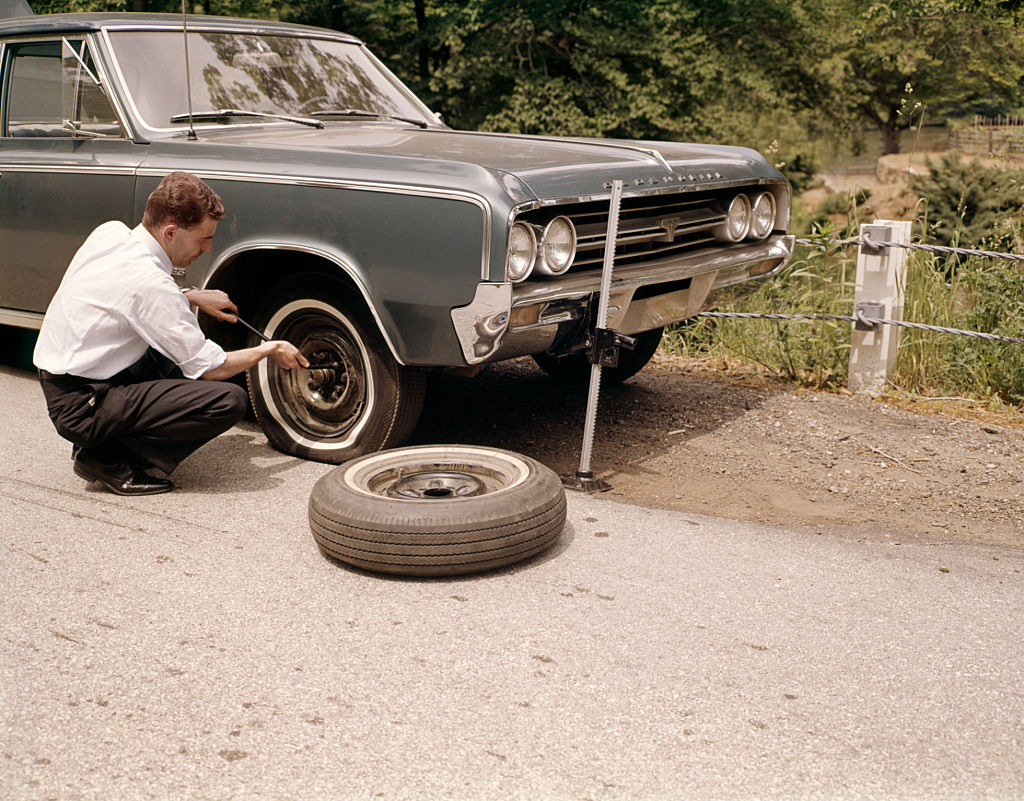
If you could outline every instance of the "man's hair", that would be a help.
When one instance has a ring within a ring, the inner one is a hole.
[[[207,216],[219,221],[224,216],[225,210],[221,199],[210,187],[197,177],[186,172],[176,171],[166,176],[149,196],[142,222],[144,227],[151,229],[167,223],[173,223],[183,228],[190,228],[201,223]]]

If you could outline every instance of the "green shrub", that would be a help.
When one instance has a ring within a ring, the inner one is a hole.
[[[830,193],[819,205],[816,212],[820,215],[848,214],[858,206],[863,205],[870,197],[871,193],[869,189],[860,188],[855,193],[845,192]]]
[[[781,163],[780,170],[791,184],[793,193],[798,194],[808,189],[811,185],[820,166],[816,158],[809,153],[798,152],[787,160]]]
[[[734,318],[697,318],[672,328],[662,343],[665,348],[685,356],[717,358],[726,356],[761,365],[781,378],[817,388],[845,387],[848,372],[851,322],[834,320],[781,320]],[[978,257],[963,260],[913,250],[909,255],[905,291],[904,320],[1024,339],[1024,264]],[[921,394],[996,399],[1000,402],[1024,406],[1024,344],[999,342],[939,332],[903,328],[892,384],[903,390]],[[721,311],[827,315],[852,315],[857,248],[835,249],[825,243],[836,234],[826,231],[821,244],[802,246],[790,266],[766,282],[749,298]]]
[[[910,186],[926,203],[931,239],[942,244],[959,243],[968,246],[987,244],[1009,248],[1013,244],[1015,235],[1019,242],[1024,208],[1024,171],[1014,171],[982,166],[978,160],[963,162],[955,152],[944,154],[939,162],[928,160],[929,176],[911,176]]]
[[[831,193],[820,202],[811,215],[800,220],[795,216],[793,230],[819,235],[829,233],[841,239],[856,236],[862,219],[863,206],[871,196],[870,190],[861,188],[854,192],[843,192]],[[843,224],[841,228],[836,228],[835,220]]]
[[[740,318],[700,318],[671,328],[662,346],[691,357],[730,355],[761,365],[782,378],[818,387],[837,387],[845,383],[849,352],[850,322],[830,320],[799,321]],[[799,255],[780,273],[764,282],[754,294],[724,311],[828,315],[849,315],[853,300],[855,262],[840,252],[817,246],[800,248]]]

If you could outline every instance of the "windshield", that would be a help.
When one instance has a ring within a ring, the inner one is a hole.
[[[357,108],[384,117],[404,117],[435,124],[416,98],[377,65],[371,56],[358,44],[326,39],[230,32],[189,31],[188,39],[193,111],[199,112],[223,109],[240,109],[274,115],[308,116],[316,113]],[[189,123],[170,119],[188,111],[185,81],[184,42],[181,32],[119,31],[109,34],[112,46],[127,88],[144,123],[151,129],[176,129]],[[252,119],[225,116],[220,122],[246,123]]]

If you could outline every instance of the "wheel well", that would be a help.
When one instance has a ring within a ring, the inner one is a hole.
[[[227,293],[237,307],[241,318],[252,323],[266,301],[266,293],[290,275],[318,278],[322,276],[325,286],[331,286],[350,303],[358,303],[365,311],[366,303],[354,280],[334,263],[320,256],[299,251],[261,249],[243,252],[220,267],[204,288],[221,290]],[[236,350],[247,346],[251,332],[242,326],[218,321],[200,313],[200,323],[204,333],[227,350]]]

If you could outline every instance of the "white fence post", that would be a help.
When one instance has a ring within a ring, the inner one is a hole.
[[[907,249],[895,247],[870,248],[862,246],[858,253],[854,310],[861,309],[866,317],[902,320],[907,258]],[[851,392],[877,394],[882,391],[894,366],[900,338],[900,327],[880,324],[869,328],[855,322],[852,329],[848,384]],[[876,220],[873,225],[861,225],[862,240],[866,234],[873,242],[886,241],[909,244],[912,225],[911,221],[896,221]]]

